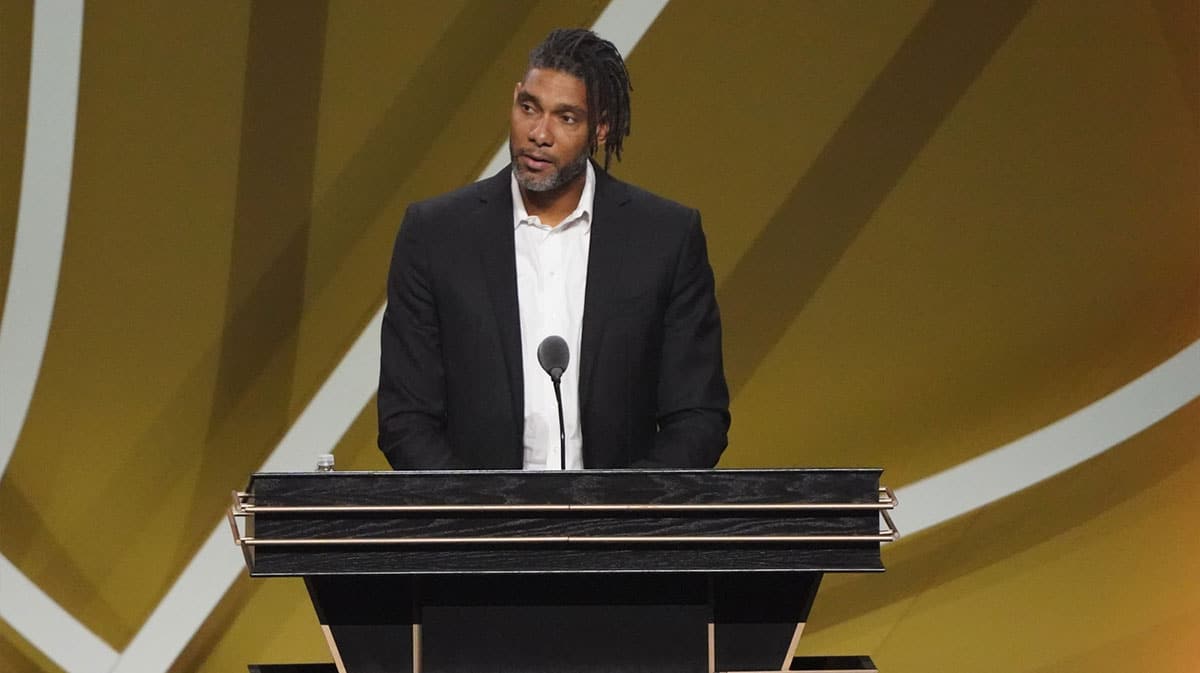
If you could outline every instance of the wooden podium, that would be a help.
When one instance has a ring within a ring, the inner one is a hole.
[[[335,664],[254,665],[251,672],[438,673],[705,673],[740,671],[875,671],[869,657],[792,657],[824,572],[881,572],[880,544],[897,536],[887,512],[896,504],[891,492],[879,487],[879,469],[782,469],[774,470],[600,470],[553,472],[502,471],[255,474],[245,492],[235,494],[229,520],[252,577],[303,576]]]

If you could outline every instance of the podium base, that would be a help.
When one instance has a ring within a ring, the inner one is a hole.
[[[809,673],[879,673],[870,657],[864,656],[809,656],[807,657],[794,657],[788,670]]]

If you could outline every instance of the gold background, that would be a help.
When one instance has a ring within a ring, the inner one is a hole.
[[[1200,338],[1200,13],[1192,0],[787,2],[674,0],[628,57],[634,88],[633,133],[614,175],[701,209],[718,284],[734,419],[724,467],[882,465],[888,486],[902,487],[1040,429],[1123,386]],[[591,25],[605,5],[599,0],[392,2],[159,2],[87,2],[69,221],[51,331],[31,407],[0,489],[0,553],[117,652],[125,648],[218,521],[229,496],[263,462],[381,305],[391,242],[406,204],[474,180],[506,136],[508,98],[529,50],[552,26]],[[818,598],[800,653],[870,654],[884,671],[1193,671],[1200,640],[1200,540],[1192,514],[1200,481],[1200,401],[1195,400],[1135,437],[1047,481],[885,548],[884,576],[829,578]],[[227,672],[254,662],[330,660],[300,581],[236,581],[171,670]],[[29,78],[32,2],[0,3],[0,290],[8,283],[20,187]],[[338,469],[382,469],[372,400],[336,447]],[[19,673],[60,670],[5,623],[0,622],[0,670]]]

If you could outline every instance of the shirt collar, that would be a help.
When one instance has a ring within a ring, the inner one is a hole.
[[[585,179],[585,184],[576,208],[563,220],[559,227],[572,224],[578,220],[579,226],[587,230],[590,226],[591,217],[594,207],[596,176],[590,160],[586,162]],[[526,210],[514,170],[510,178],[513,208],[513,217],[514,229],[523,224],[532,224],[535,220],[540,223],[540,219],[530,215]]]

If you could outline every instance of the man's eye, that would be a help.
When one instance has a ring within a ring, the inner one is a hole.
[[[529,113],[533,112],[533,106],[528,103],[521,103],[520,107],[525,112]]]
[[[571,115],[564,115],[562,118],[564,122],[568,124],[574,124],[578,122],[577,118]]]

